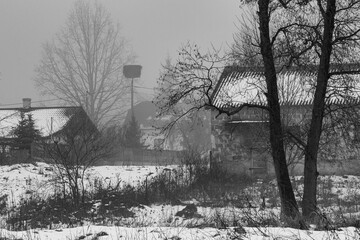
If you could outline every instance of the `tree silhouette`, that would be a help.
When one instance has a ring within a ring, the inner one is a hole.
[[[35,122],[32,116],[32,114],[27,114],[26,116],[24,112],[20,112],[20,119],[16,127],[13,127],[11,133],[15,138],[14,137],[14,142],[13,149],[20,150],[28,150],[30,155],[31,153],[31,146],[33,142],[41,137],[41,133],[39,129],[36,129],[35,124]]]
[[[281,203],[281,210],[282,216],[296,221],[301,218],[289,176],[284,148],[284,134],[281,114],[278,76],[281,71],[293,67],[308,73],[313,72],[314,76],[314,91],[312,95],[311,120],[305,143],[304,192],[302,204],[302,213],[305,218],[311,220],[317,214],[317,178],[319,174],[317,170],[317,161],[327,100],[335,95],[342,99],[346,100],[350,92],[357,93],[356,89],[350,85],[356,81],[343,75],[358,74],[359,70],[356,64],[354,68],[343,68],[346,64],[359,63],[358,55],[360,38],[359,19],[360,0],[346,1],[327,0],[322,1],[242,0],[241,4],[250,8],[250,14],[253,18],[244,20],[242,24],[244,31],[238,31],[243,35],[236,49],[235,59],[229,59],[236,65],[243,67],[252,67],[255,73],[261,71],[261,86],[265,86],[264,90],[254,96],[250,100],[238,105],[234,108],[219,108],[213,101],[212,94],[215,88],[219,74],[219,69],[218,65],[225,62],[222,67],[233,64],[217,53],[202,54],[197,46],[187,45],[179,51],[178,61],[170,67],[164,66],[165,72],[159,77],[159,93],[156,100],[162,113],[168,113],[182,103],[186,103],[189,107],[182,111],[178,119],[192,112],[204,108],[211,108],[221,114],[233,115],[248,107],[255,107],[268,111],[269,123],[269,139]],[[265,104],[252,104],[260,97],[265,100]],[[247,95],[249,88],[239,93]],[[301,227],[305,227],[303,221],[299,221]],[[330,68],[330,66],[341,66],[337,68]]]
[[[142,148],[143,146],[143,144],[141,142],[141,132],[140,127],[134,115],[132,115],[131,120],[125,125],[123,139],[123,144],[125,147],[136,148]]]
[[[62,100],[70,105],[81,105],[94,123],[98,126],[103,125],[111,121],[116,121],[115,113],[119,113],[121,101],[128,92],[128,81],[126,81],[122,74],[123,66],[132,62],[135,58],[130,48],[128,43],[123,36],[118,25],[114,24],[108,11],[99,3],[91,3],[91,1],[84,1],[78,0],[75,4],[64,27],[55,37],[54,40],[43,45],[43,54],[39,64],[36,69],[37,75],[35,80],[43,94],[54,96]]]

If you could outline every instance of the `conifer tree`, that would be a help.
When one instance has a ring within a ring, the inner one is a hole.
[[[26,116],[24,112],[20,112],[20,119],[16,127],[13,128],[11,132],[14,137],[14,144],[13,148],[15,149],[22,150],[27,150],[31,153],[31,144],[36,140],[40,138],[41,136],[40,130],[35,128],[35,122],[31,114],[27,114]]]
[[[123,141],[124,146],[134,148],[142,148],[143,146],[141,142],[141,132],[140,127],[134,115],[132,115],[131,119],[126,125],[124,131],[124,137]]]

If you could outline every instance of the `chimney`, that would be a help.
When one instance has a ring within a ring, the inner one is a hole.
[[[23,107],[24,109],[28,109],[31,108],[31,98],[24,98],[22,99],[23,101]]]

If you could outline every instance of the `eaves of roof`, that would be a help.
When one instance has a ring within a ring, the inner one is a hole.
[[[245,67],[237,65],[233,65],[231,66],[226,66],[223,71],[216,85],[212,94],[211,99],[214,105],[219,108],[226,109],[239,107],[241,105],[245,102],[239,103],[220,103],[219,95],[226,85],[231,84],[237,84],[238,79],[251,78],[264,78],[264,67]],[[286,67],[277,67],[276,70],[279,75],[287,76],[294,75],[305,77],[316,77],[319,66],[315,65],[306,65],[308,66]],[[340,73],[351,74],[360,74],[360,63],[352,63],[350,64],[335,64],[330,66],[330,74],[336,74]],[[333,98],[335,99],[328,99],[326,104],[360,104],[360,98],[339,99]],[[297,99],[294,101],[280,101],[281,105],[312,105],[312,99]],[[266,104],[260,102],[249,101],[245,103],[262,106]]]

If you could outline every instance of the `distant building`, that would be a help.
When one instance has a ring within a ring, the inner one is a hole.
[[[212,109],[211,124],[212,161],[216,162],[232,173],[243,173],[264,175],[269,174],[274,174],[273,164],[270,152],[268,116],[268,111],[263,108],[267,105],[264,93],[266,89],[264,85],[264,76],[262,68],[251,68],[236,66],[227,66],[223,71],[213,93],[212,98],[213,103],[219,110],[232,111],[234,115],[219,114],[218,110]],[[335,92],[327,98],[328,109],[333,110],[333,116],[327,116],[324,121],[324,126],[332,127],[331,133],[336,135],[323,137],[331,137],[332,141],[327,143],[325,138],[322,143],[323,148],[319,156],[319,174],[332,173],[343,174],[356,173],[360,172],[360,165],[357,161],[359,152],[356,146],[359,133],[360,121],[356,120],[360,117],[358,96],[350,94],[343,98]],[[286,151],[289,159],[293,157],[298,158],[290,168],[291,173],[298,174],[303,171],[303,159],[299,149],[302,141],[307,141],[304,138],[312,111],[312,98],[314,91],[314,78],[317,67],[293,68],[280,70],[278,74],[279,93],[284,130],[285,144],[288,144]],[[332,66],[331,72],[343,67],[347,70],[359,69],[358,65]],[[347,143],[344,142],[345,138],[352,140],[354,146],[350,152]],[[336,124],[330,121],[330,117],[337,117]],[[344,112],[350,109],[356,109],[351,114]],[[354,115],[352,119],[348,119],[340,114],[348,116]],[[347,131],[340,131],[340,127],[346,127]],[[340,86],[333,86],[335,90]]]
[[[35,128],[39,130],[41,135],[42,140],[49,142],[58,141],[62,142],[62,133],[67,129],[86,124],[90,131],[97,131],[97,129],[88,116],[82,107],[78,106],[60,107],[31,107],[31,98],[23,98],[23,107],[17,108],[0,108],[0,151],[3,155],[10,151],[14,141],[14,137],[12,134],[12,130],[16,127],[20,120],[21,112],[26,116],[31,114],[33,120],[35,124]]]
[[[162,128],[171,121],[172,117],[171,116],[157,117],[159,109],[150,101],[144,101],[139,103],[134,106],[134,115],[136,120],[139,125],[141,132],[141,140],[143,144],[147,149],[170,150],[174,150],[178,151],[184,149],[181,145],[182,137],[178,134],[171,134],[167,135],[164,133],[162,133]],[[131,111],[129,110],[126,116],[125,121],[125,125],[129,122],[131,118]]]

